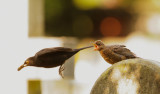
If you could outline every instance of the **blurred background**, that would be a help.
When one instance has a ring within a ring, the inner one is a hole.
[[[0,70],[0,93],[3,94],[89,94],[92,87],[96,80],[101,74],[104,71],[112,65],[105,62],[101,57],[98,52],[93,51],[93,49],[87,49],[80,52],[66,62],[65,67],[64,75],[65,79],[60,78],[58,71],[58,67],[48,69],[31,67],[27,67],[18,72],[17,69],[20,65],[24,63],[25,59],[29,57],[34,55],[39,50],[44,48],[61,46],[75,48],[79,48],[84,46],[93,45],[90,43],[100,38],[106,45],[115,44],[124,44],[139,57],[156,61],[160,61],[160,0],[91,0],[0,0],[0,65],[1,63]]]

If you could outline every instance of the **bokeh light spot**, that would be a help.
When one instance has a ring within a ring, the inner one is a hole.
[[[84,10],[88,10],[96,7],[99,6],[100,0],[73,0],[76,7],[78,7],[80,9]]]
[[[100,30],[103,36],[117,36],[121,33],[122,29],[121,22],[120,24],[119,20],[113,17],[105,17],[107,18],[103,19],[100,25]]]
[[[89,36],[93,30],[93,23],[91,19],[89,19],[91,18],[86,15],[81,15],[76,17],[75,17],[73,21],[73,25],[72,26],[74,35],[81,36],[82,37]]]
[[[151,0],[156,7],[160,8],[160,0]]]

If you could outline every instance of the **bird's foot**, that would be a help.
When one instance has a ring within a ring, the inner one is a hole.
[[[59,74],[63,79],[64,77],[63,72],[64,68],[65,70],[64,65],[61,65],[59,69]]]

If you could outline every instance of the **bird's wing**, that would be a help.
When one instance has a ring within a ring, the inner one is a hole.
[[[124,56],[127,58],[135,58],[137,56],[135,54],[128,49],[127,49],[125,45],[113,45],[112,47],[112,51],[117,54]]]
[[[40,57],[44,56],[52,54],[52,55],[56,55],[67,52],[71,52],[73,50],[70,48],[59,47],[56,47],[52,48],[46,48],[41,50],[34,55]]]

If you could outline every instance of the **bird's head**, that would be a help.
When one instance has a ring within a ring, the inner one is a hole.
[[[29,58],[25,60],[24,64],[23,64],[18,68],[18,72],[19,71],[23,68],[27,66],[33,66],[34,62],[34,57],[29,57]]]
[[[101,40],[96,40],[98,41],[95,41],[93,45],[94,45],[95,49],[93,50],[98,51],[96,50],[100,51],[102,48],[103,50],[104,45],[105,46]]]

